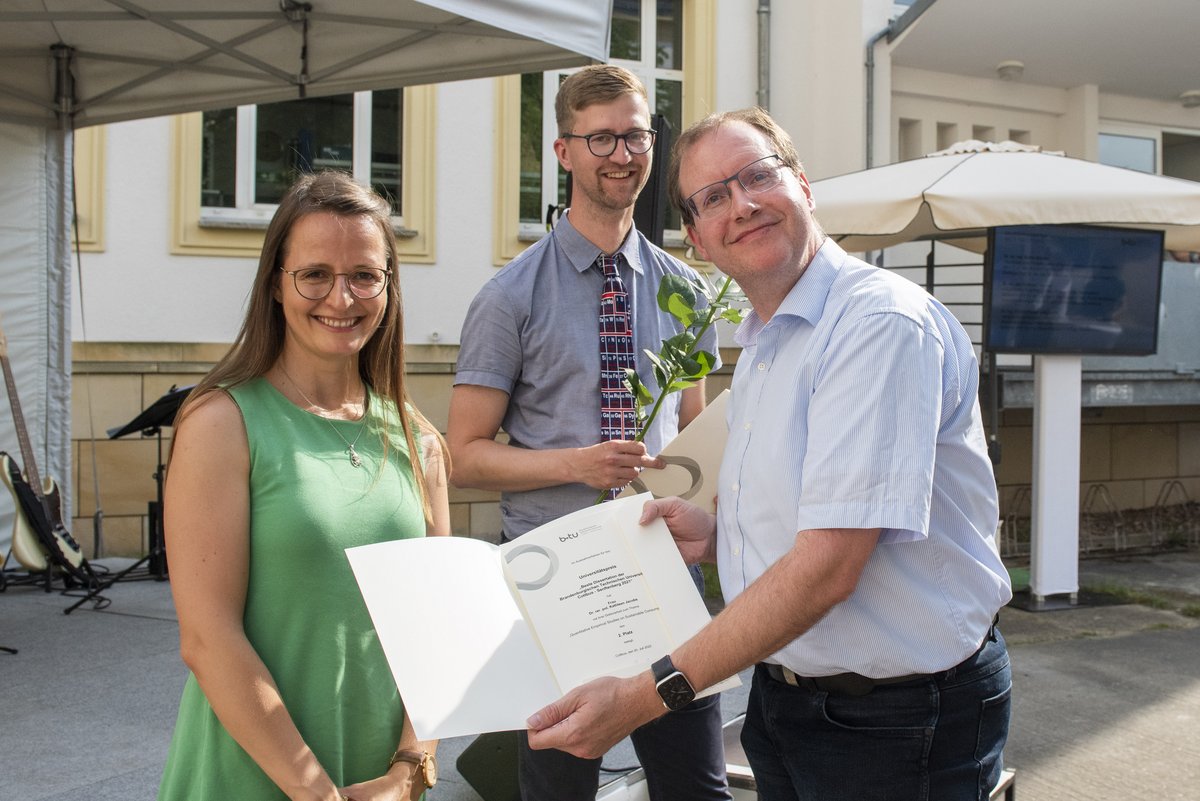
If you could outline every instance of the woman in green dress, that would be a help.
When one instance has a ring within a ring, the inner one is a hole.
[[[268,229],[244,324],[228,355],[200,382],[180,411],[166,484],[165,529],[183,658],[190,670],[160,790],[159,801],[251,799],[412,801],[435,781],[434,742],[419,742],[409,723],[343,549],[398,538],[449,534],[445,450],[439,435],[407,398],[404,380],[402,306],[389,204],[338,172],[305,176],[286,194]]]

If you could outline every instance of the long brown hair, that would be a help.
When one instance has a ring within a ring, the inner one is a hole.
[[[359,353],[359,376],[376,394],[392,401],[400,414],[411,467],[421,495],[426,521],[433,521],[429,490],[413,430],[434,438],[445,461],[449,453],[440,435],[410,400],[406,389],[401,289],[398,277],[398,252],[389,203],[342,172],[326,171],[301,176],[283,197],[267,229],[243,324],[230,350],[196,386],[183,405],[179,416],[181,420],[212,392],[226,390],[248,382],[266,373],[280,357],[285,339],[286,324],[281,305],[275,300],[274,292],[283,274],[281,270],[292,227],[304,216],[315,213],[330,213],[344,217],[365,217],[380,229],[387,252],[387,268],[393,272],[385,290],[387,301],[381,325]],[[385,461],[390,440],[386,430],[381,433]]]

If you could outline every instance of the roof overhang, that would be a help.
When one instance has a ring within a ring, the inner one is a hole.
[[[1062,88],[1096,84],[1101,92],[1175,102],[1184,91],[1200,90],[1200,62],[1196,50],[1196,32],[1200,22],[1200,7],[1195,0],[1138,0],[1134,2],[1097,3],[1091,0],[918,0],[890,26],[889,40],[895,42],[891,55],[893,65],[978,78],[996,78],[999,63],[1013,60],[1024,63],[1023,83]]]

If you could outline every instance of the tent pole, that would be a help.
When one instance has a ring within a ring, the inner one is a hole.
[[[73,119],[75,112],[75,91],[73,69],[75,52],[73,47],[61,44],[54,44],[51,48],[55,61],[56,73],[55,100],[55,108],[60,130],[69,130],[73,128]]]

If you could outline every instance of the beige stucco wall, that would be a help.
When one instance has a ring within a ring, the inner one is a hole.
[[[156,499],[157,438],[133,434],[111,441],[104,432],[125,425],[174,386],[183,387],[196,383],[229,346],[216,344],[189,345],[132,343],[78,343],[74,344],[72,476],[74,517],[71,530],[89,556],[141,556],[149,549],[148,504]],[[415,403],[439,430],[445,431],[457,346],[407,346],[408,388]],[[497,541],[500,530],[499,496],[497,492],[451,488],[450,499],[453,534]],[[722,352],[729,365],[709,380],[710,397],[728,387],[736,351]],[[164,461],[169,456],[172,428],[163,429],[162,449]],[[103,511],[98,555],[94,519],[97,508]]]

